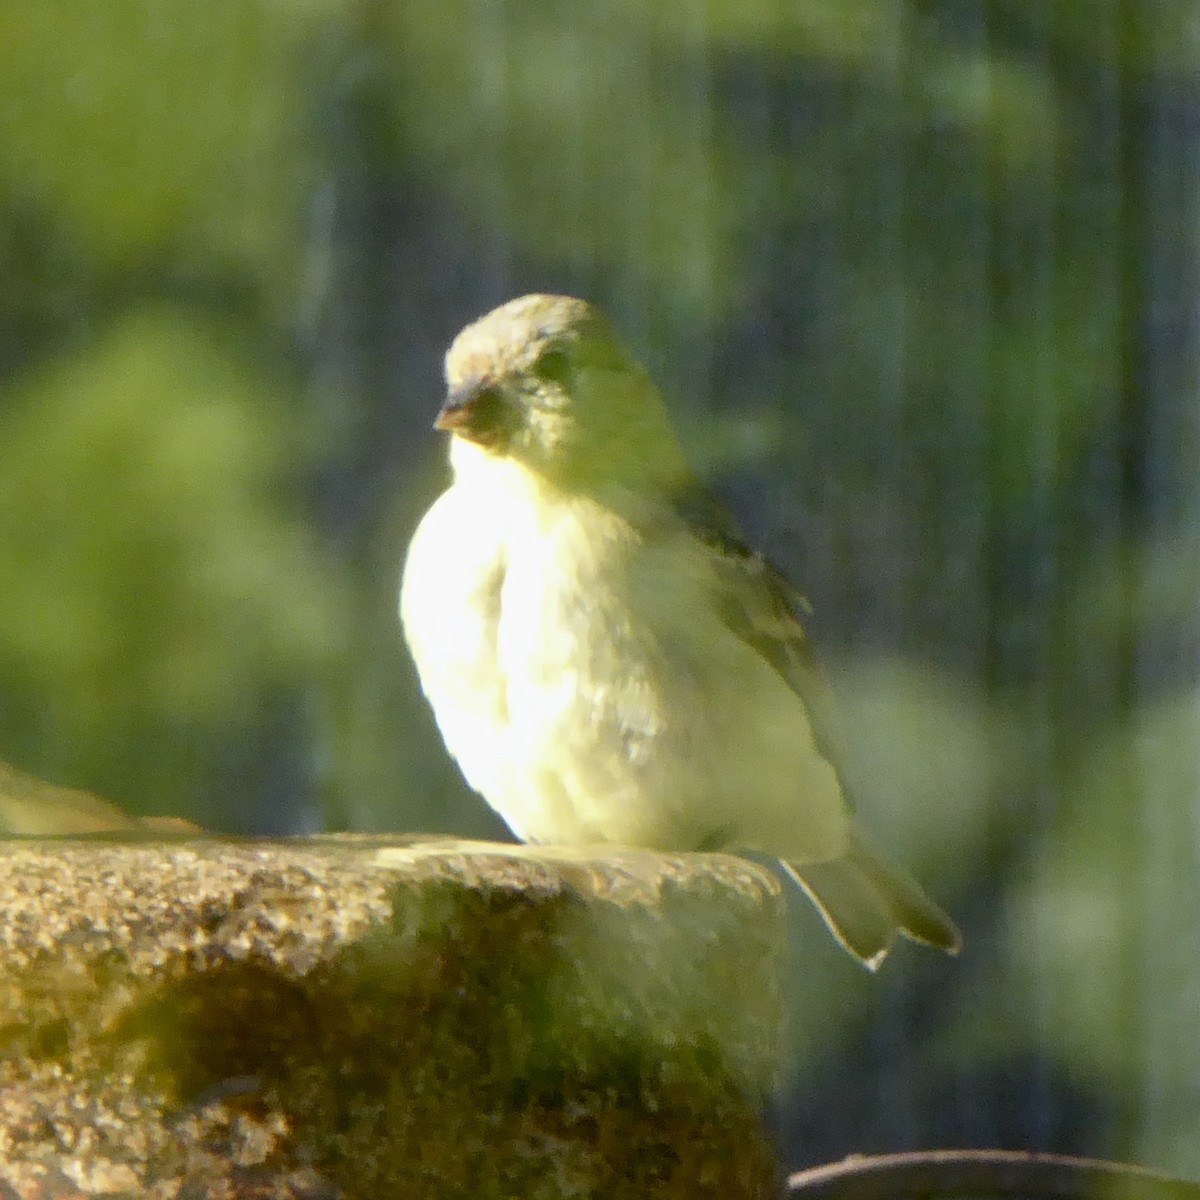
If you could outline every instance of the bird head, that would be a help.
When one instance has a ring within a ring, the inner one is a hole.
[[[660,395],[640,365],[627,353],[604,316],[586,301],[562,296],[533,294],[510,301],[466,327],[453,342],[446,356],[447,398],[434,424],[453,435],[454,450],[513,460],[558,486],[581,489],[612,482],[647,487],[682,472],[682,459]]]

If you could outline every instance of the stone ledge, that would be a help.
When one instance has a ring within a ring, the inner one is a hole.
[[[44,840],[0,843],[0,1179],[22,1200],[52,1196],[394,1198],[403,1197],[760,1197],[775,1194],[775,1163],[760,1117],[779,1062],[782,903],[773,877],[753,864],[723,855],[662,856],[629,850],[593,853],[437,840],[331,837],[263,842],[204,838],[162,840]]]

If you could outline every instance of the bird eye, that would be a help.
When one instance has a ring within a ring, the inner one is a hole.
[[[560,348],[548,348],[539,355],[534,365],[534,371],[539,377],[548,382],[562,384],[567,383],[570,373],[571,366],[569,357],[566,351]]]

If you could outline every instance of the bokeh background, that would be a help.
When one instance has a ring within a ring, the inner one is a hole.
[[[846,960],[799,901],[794,959],[794,1047],[781,1119],[790,1164],[916,1146],[993,1145],[1111,1155],[1200,1178],[1200,260],[1200,17],[1192,0],[632,0],[402,0],[44,0],[0,4],[0,759],[142,812],[183,815],[213,829],[253,833],[350,828],[502,835],[444,756],[395,627],[395,590],[406,537],[446,476],[435,434],[442,350],[462,323],[530,289],[578,293],[605,307],[664,387],[692,457],[755,542],[804,585],[814,604],[813,635],[844,707],[860,809],[880,837],[962,921],[969,947],[956,964],[906,947],[875,980]]]

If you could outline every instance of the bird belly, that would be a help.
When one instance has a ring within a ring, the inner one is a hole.
[[[428,513],[410,548],[401,600],[403,623],[421,680],[446,745],[469,783],[524,841],[570,844],[616,843],[669,851],[727,848],[757,849],[801,863],[837,857],[847,838],[847,814],[833,768],[816,752],[803,703],[764,660],[719,621],[707,583],[670,552],[635,543],[625,525],[588,512],[584,531],[560,512],[550,527],[522,505],[483,507],[451,490]]]
[[[671,654],[668,664],[652,649],[617,638],[607,644],[608,666],[601,666],[605,653],[594,653],[586,666],[549,652],[526,662],[526,671],[507,675],[508,761],[516,766],[492,803],[519,836],[531,841],[571,843],[611,842],[670,851],[730,848],[757,849],[803,862],[839,855],[847,834],[846,811],[834,771],[816,752],[792,694],[767,675],[751,672],[738,689]]]
[[[510,775],[501,795],[488,797],[518,835],[533,841],[579,843],[612,842],[666,850],[757,848],[805,860],[839,852],[846,836],[846,813],[835,774],[814,748],[802,704],[769,665],[719,623],[702,580],[694,580],[671,559],[660,561],[642,546],[623,563],[624,547],[596,538],[567,537],[551,561],[510,562],[503,589],[497,652],[507,696]],[[581,545],[592,547],[592,555],[569,557]],[[538,547],[554,547],[543,531]]]

